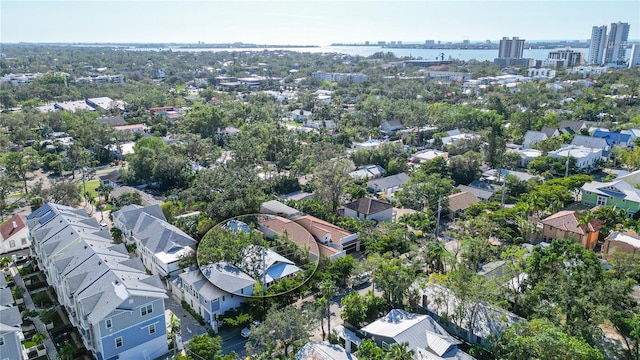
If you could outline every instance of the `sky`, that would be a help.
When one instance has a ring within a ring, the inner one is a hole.
[[[457,1],[416,0],[412,1],[342,1],[332,0],[314,1],[300,0],[278,1],[211,0],[207,1],[177,0],[130,1],[126,0],[96,1],[89,0],[63,1],[0,0],[0,43],[28,42],[147,43],[223,43],[238,42],[264,44],[325,45],[336,42],[392,41],[421,42],[428,40],[455,41],[496,41],[505,36],[516,36],[529,40],[585,40],[590,38],[592,26],[620,21],[630,23],[629,39],[640,39],[640,0],[620,1],[549,0]]]

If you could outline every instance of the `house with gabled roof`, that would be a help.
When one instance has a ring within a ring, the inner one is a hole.
[[[592,137],[604,139],[611,149],[617,147],[632,147],[633,145],[632,135],[628,133],[623,133],[616,131],[608,131],[597,129],[592,135]]]
[[[44,272],[48,283],[53,287],[60,303],[67,311],[71,324],[78,328],[84,346],[98,359],[110,359],[115,358],[129,360],[160,357],[168,353],[164,300],[167,296],[160,278],[156,275],[148,275],[139,259],[129,257],[124,244],[114,244],[109,232],[83,210],[55,204],[47,203],[26,217],[32,244],[32,256]]]
[[[368,165],[355,170],[348,174],[354,179],[376,179],[381,177],[386,170],[379,165]]]
[[[122,231],[125,242],[136,245],[136,251],[149,271],[164,277],[176,276],[181,270],[179,263],[180,259],[194,252],[197,244],[195,240],[178,228],[167,222],[158,205],[143,207],[136,205],[131,205],[122,208],[113,215],[115,227]]]
[[[383,122],[380,127],[381,131],[381,133],[390,135],[394,134],[398,131],[404,129],[404,125],[403,124],[400,120],[396,119],[391,119],[393,120],[388,120]]]
[[[317,242],[311,233],[292,220],[278,216],[274,216],[259,220],[259,229],[267,238],[272,239],[278,237],[288,239],[304,249],[307,249],[312,260],[317,260],[322,256],[326,257],[332,261],[338,258],[346,255],[345,251]]]
[[[393,205],[389,204],[388,202],[376,199],[365,197],[351,202],[344,205],[344,216],[365,220],[386,221],[392,221],[393,215]]]
[[[614,206],[618,209],[625,210],[630,218],[640,211],[640,190],[627,182],[623,180],[616,179],[610,182],[602,182],[594,181],[584,184],[581,188],[581,203],[592,207],[599,206]]]
[[[572,240],[582,245],[587,249],[593,249],[597,243],[599,235],[599,231],[602,227],[603,223],[600,219],[591,218],[585,229],[580,224],[580,216],[584,215],[574,211],[562,210],[540,221],[538,225],[541,231],[538,236],[539,240],[545,242],[550,242],[555,239],[563,238]]]
[[[395,191],[400,190],[405,183],[409,181],[409,177],[405,172],[401,173],[376,179],[369,180],[367,183],[367,188],[377,194],[384,194],[387,196],[392,196]]]
[[[6,221],[0,226],[0,254],[4,254],[23,249],[29,248],[31,244],[28,234],[28,229],[25,221],[27,216],[16,214]]]
[[[325,221],[310,215],[304,215],[291,219],[310,232],[319,243],[333,248],[338,250],[347,252],[355,250],[356,251],[360,251],[360,241],[357,233],[354,234],[338,226]]]
[[[268,248],[255,245],[250,245],[243,250],[243,259],[241,264],[238,264],[238,268],[248,274],[256,280],[260,281],[268,287],[275,281],[281,279],[294,277],[302,271],[294,262]]]
[[[448,208],[449,212],[449,217],[452,219],[461,212],[469,208],[472,204],[477,203],[481,201],[477,196],[469,192],[460,192],[448,196],[449,202]]]
[[[601,138],[583,135],[576,135],[572,141],[571,145],[587,147],[588,148],[593,148],[602,150],[604,152],[609,151],[610,148],[605,139]]]
[[[493,335],[499,335],[510,326],[523,319],[518,316],[504,309],[482,302],[463,302],[458,299],[449,288],[432,281],[420,286],[421,279],[414,284],[419,294],[420,300],[419,307],[424,310],[448,332],[472,344],[479,344],[484,347],[488,347],[492,345],[488,339]]]
[[[602,247],[602,253],[606,256],[621,252],[633,254],[640,254],[640,235],[634,232],[615,232],[611,234],[606,238],[604,243]]]
[[[205,322],[215,329],[217,328],[216,316],[238,307],[245,302],[247,297],[253,295],[253,288],[255,280],[243,272],[229,264],[224,263],[208,264],[199,269],[194,267],[187,269],[171,281],[172,293],[185,302],[197,313],[203,316]]]
[[[548,139],[548,137],[544,132],[528,130],[525,134],[524,137],[523,147],[524,149],[528,149],[532,147],[535,143]]]
[[[574,134],[578,133],[582,130],[584,129],[588,129],[588,124],[584,121],[564,120],[562,120],[558,128],[562,130],[560,131],[568,132],[572,134]]]
[[[429,315],[411,313],[398,309],[393,309],[385,316],[362,328],[361,332],[383,349],[388,350],[392,344],[408,344],[407,348],[416,352],[416,359],[471,360],[475,359],[456,346],[463,343],[452,336]]]
[[[26,351],[23,351],[22,342],[25,338],[21,328],[22,320],[19,308],[16,306],[8,306],[0,305],[0,357],[3,359],[28,359]],[[9,295],[11,295],[11,291],[9,290]]]

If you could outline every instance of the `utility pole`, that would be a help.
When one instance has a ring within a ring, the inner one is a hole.
[[[437,215],[436,219],[435,236],[436,241],[438,241],[438,234],[440,221],[441,209],[442,211],[441,202],[441,197],[439,197],[438,202]]]

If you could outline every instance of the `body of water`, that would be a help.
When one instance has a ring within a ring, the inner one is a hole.
[[[224,48],[182,48],[178,47],[156,48],[130,48],[124,50],[143,51],[167,51],[190,52],[251,52],[268,50],[271,51],[292,51],[304,53],[337,53],[355,56],[356,55],[367,57],[377,52],[392,52],[399,57],[411,56],[415,58],[430,59],[440,59],[440,54],[444,53],[444,59],[457,59],[467,61],[473,59],[480,61],[491,61],[498,56],[498,49],[420,49],[384,48],[377,46],[321,46],[310,48],[238,48],[234,49]],[[525,49],[523,54],[524,58],[532,58],[538,60],[546,59],[551,49]],[[585,58],[588,53],[588,48],[577,48],[572,50],[582,51]]]

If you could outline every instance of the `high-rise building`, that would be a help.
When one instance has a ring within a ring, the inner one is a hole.
[[[593,26],[590,44],[589,53],[588,63],[593,64],[601,64],[603,61],[605,49],[607,41],[606,32],[607,34],[607,29],[606,24],[602,26]]]
[[[553,60],[566,60],[566,66],[572,66],[581,64],[583,59],[583,53],[579,51],[575,51],[570,49],[566,49],[562,50],[558,50],[549,52],[548,59]]]
[[[498,58],[502,58],[519,59],[523,58],[524,42],[526,41],[523,39],[519,39],[518,37],[514,37],[510,40],[507,36],[500,40],[499,49],[499,54]]]
[[[640,65],[640,43],[636,43],[635,45],[634,43],[631,49],[631,54],[629,59],[628,68],[635,68]]]
[[[609,32],[605,53],[604,62],[606,64],[625,64],[626,46],[630,27],[628,23],[617,22],[611,24],[611,28]]]

